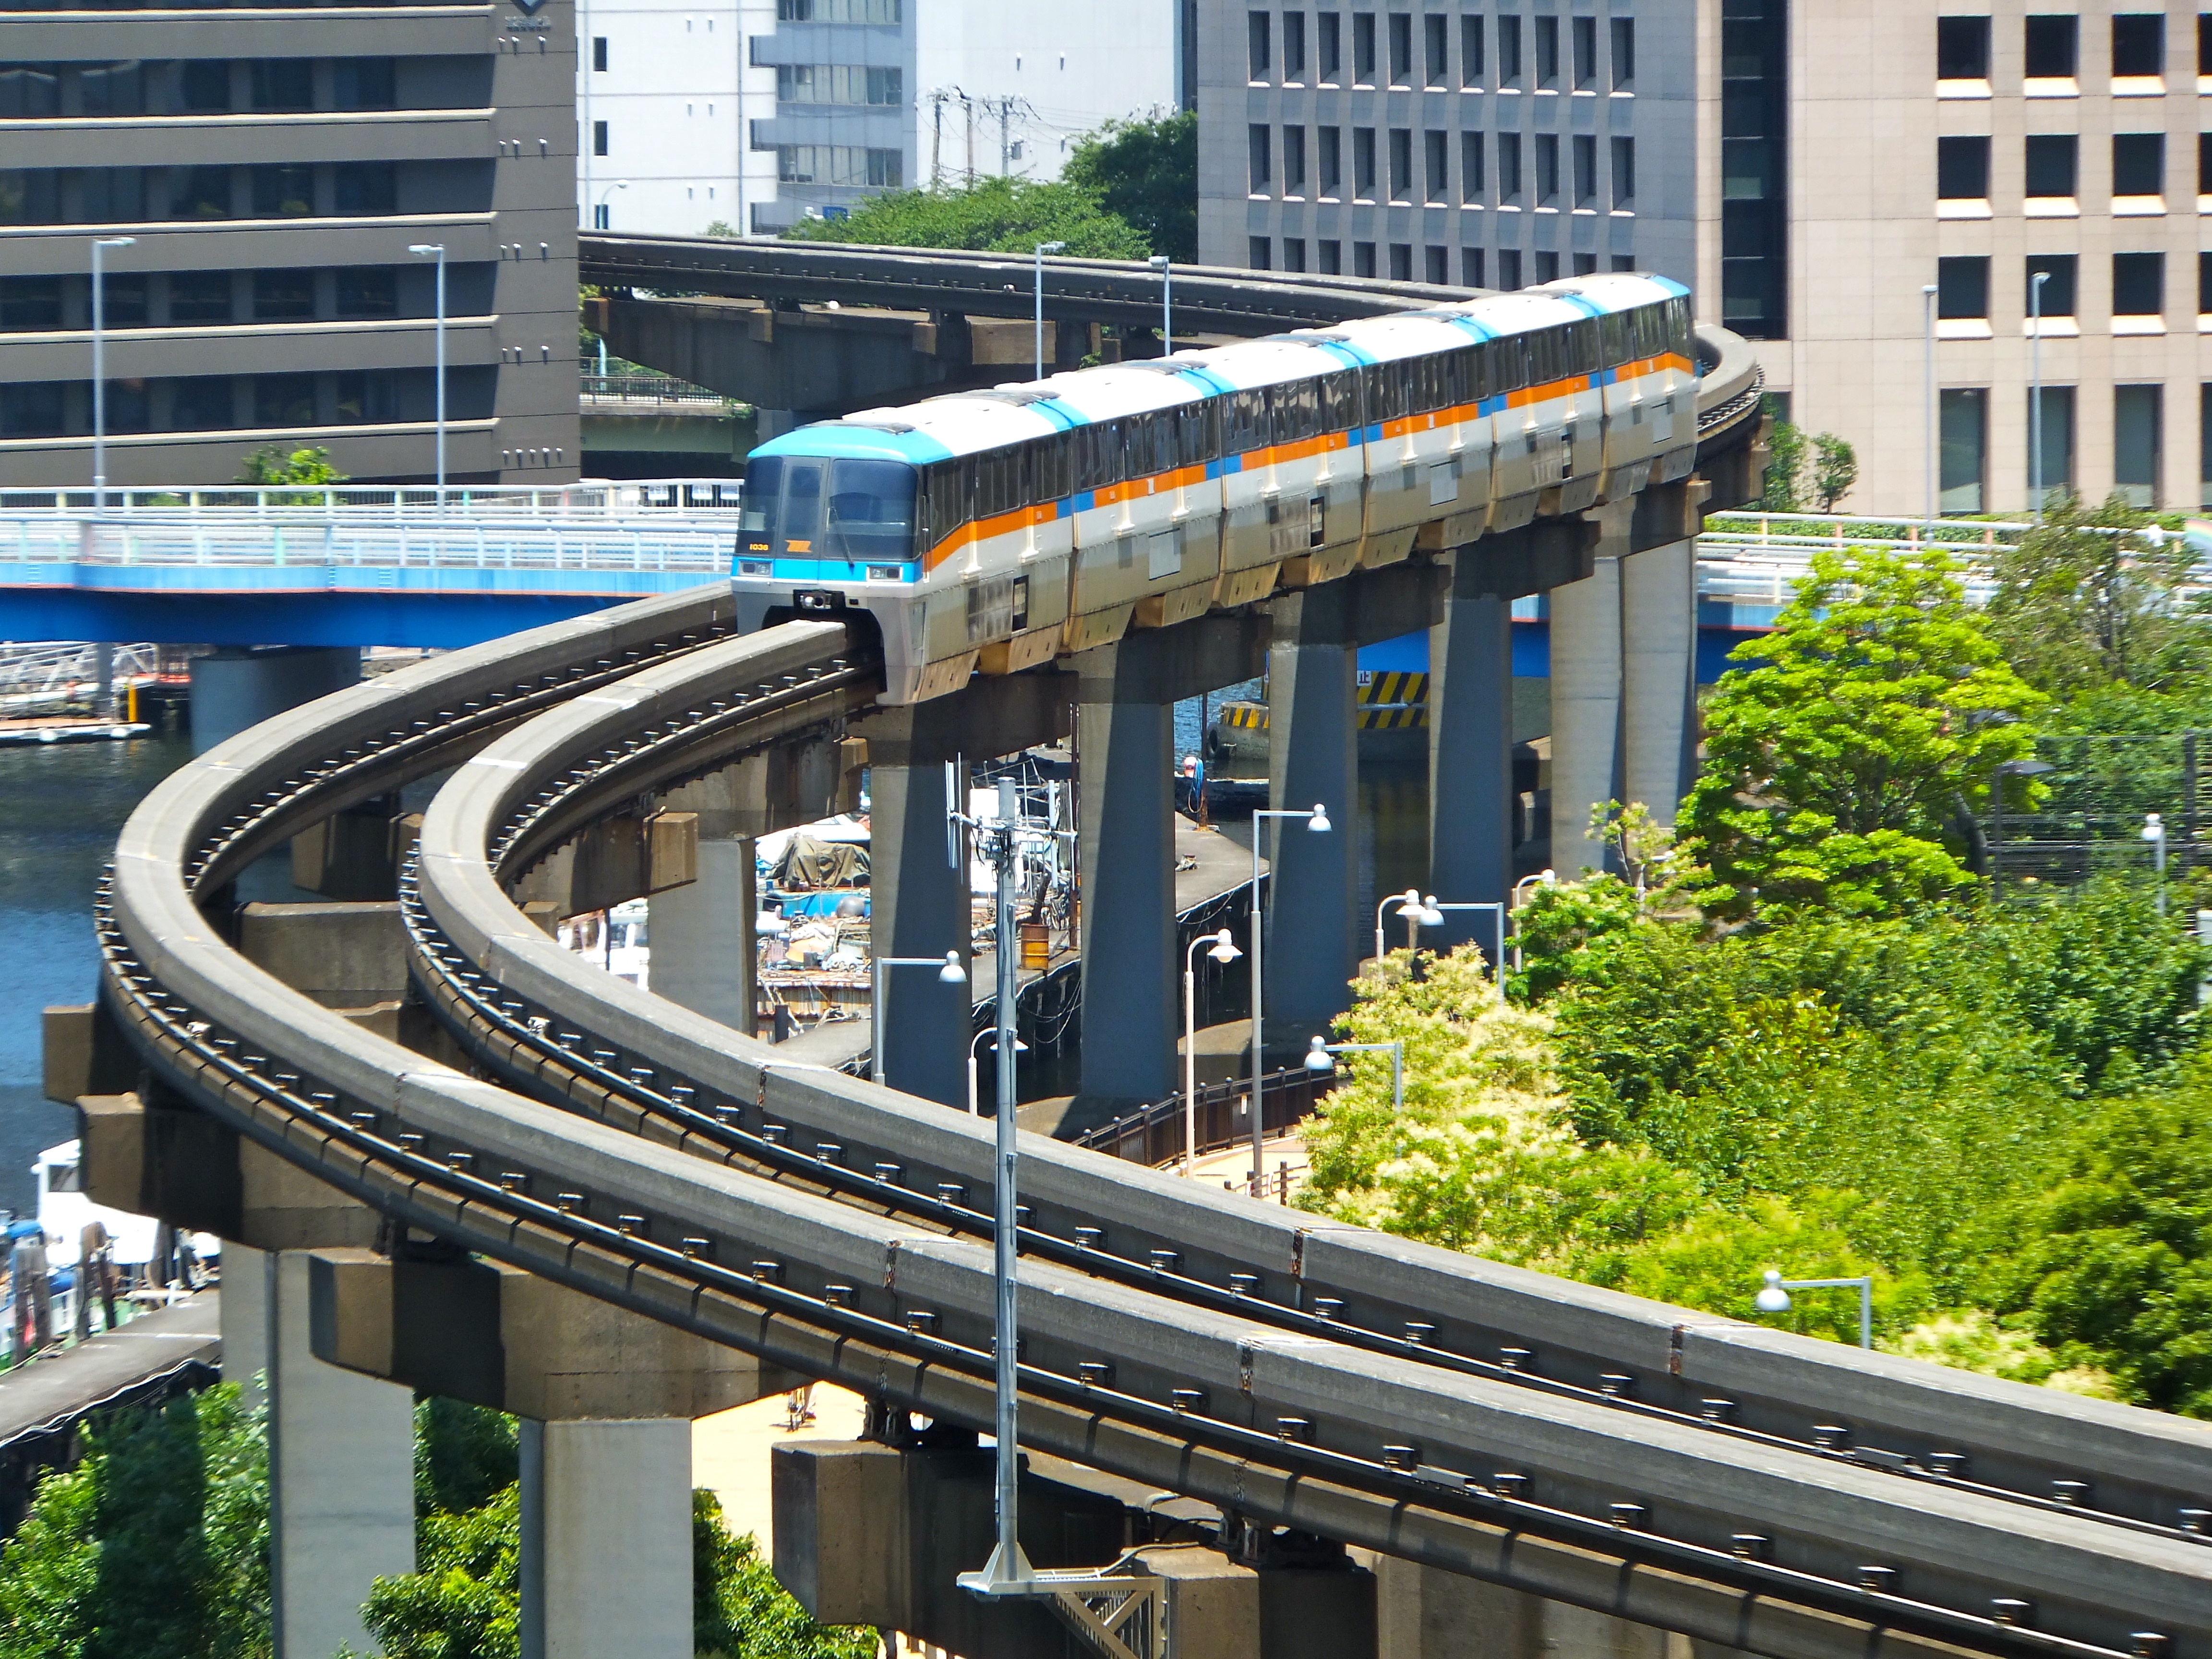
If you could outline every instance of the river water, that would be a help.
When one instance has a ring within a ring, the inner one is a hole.
[[[180,735],[129,741],[0,748],[0,1206],[27,1213],[36,1200],[31,1165],[37,1152],[76,1135],[74,1113],[43,1099],[40,1013],[49,1004],[81,1003],[93,999],[97,964],[90,910],[97,883],[127,814],[155,784],[190,758],[190,740]]]

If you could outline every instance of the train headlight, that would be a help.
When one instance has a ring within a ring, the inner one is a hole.
[[[902,580],[902,568],[898,564],[887,565],[871,565],[866,567],[866,580],[880,581],[898,581]]]

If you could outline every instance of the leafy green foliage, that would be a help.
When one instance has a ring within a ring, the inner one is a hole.
[[[346,483],[348,478],[331,465],[328,450],[317,447],[302,447],[288,452],[280,445],[270,444],[256,450],[246,457],[236,482],[248,485],[331,484]]]
[[[387,1659],[519,1659],[520,1650],[520,1486],[512,1483],[482,1506],[459,1512],[434,1510],[418,1520],[416,1572],[377,1579],[363,1610],[365,1623]]]
[[[805,220],[785,233],[787,239],[878,246],[973,249],[1030,254],[1037,243],[1062,240],[1069,256],[1119,259],[1142,259],[1151,250],[1144,233],[1106,209],[1091,189],[1066,181],[1042,184],[995,176],[979,179],[970,185],[890,192],[868,198],[840,220]]]
[[[1848,914],[1883,916],[1940,899],[1969,884],[1958,820],[1984,799],[1997,766],[2029,753],[2033,738],[2017,721],[2044,701],[2011,671],[1968,605],[1948,561],[1936,555],[1913,559],[1856,550],[1815,554],[1809,575],[1770,635],[1741,644],[1706,706],[1706,762],[1683,812],[1692,850],[1716,878],[1706,908],[1737,916],[1760,904],[1822,907]]]
[[[476,1510],[519,1479],[520,1467],[516,1419],[502,1413],[435,1396],[418,1396],[415,1410],[416,1431],[414,1461],[416,1501],[418,1516]]]
[[[1762,400],[1771,423],[1768,434],[1768,462],[1764,473],[1759,507],[1771,513],[1794,513],[1805,510],[1801,480],[1807,446],[1806,435],[1795,424],[1776,417],[1778,406],[1771,396]]]
[[[1853,446],[1835,434],[1815,434],[1810,490],[1820,512],[1832,511],[1850,493],[1857,480],[1859,465]]]
[[[1197,212],[1197,118],[1194,112],[1183,112],[1157,118],[1111,121],[1078,141],[1063,170],[1063,179],[1093,192],[1105,210],[1135,227],[1145,236],[1151,252],[1164,254],[1179,263],[1194,263],[1198,258]]]
[[[1768,462],[1763,476],[1759,507],[1772,514],[1833,511],[1856,485],[1860,467],[1853,445],[1835,434],[1810,434],[1779,416],[1779,404],[1771,397],[1765,400],[1765,410],[1772,422],[1768,432]]]
[[[725,1525],[719,1503],[712,1492],[701,1488],[693,1493],[695,1647],[702,1659],[875,1659],[880,1638],[873,1629],[823,1626],[814,1621],[778,1583],[751,1535],[733,1539]]]
[[[76,1659],[84,1653],[95,1628],[100,1546],[94,1529],[96,1468],[88,1461],[74,1469],[48,1474],[40,1483],[28,1516],[0,1552],[0,1659]]]

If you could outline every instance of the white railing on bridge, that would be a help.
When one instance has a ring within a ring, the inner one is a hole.
[[[607,519],[675,511],[732,514],[738,510],[741,482],[729,477],[592,482],[542,485],[451,484],[441,504],[434,484],[357,484],[131,488],[110,487],[102,516],[133,519],[211,515],[264,519],[319,516],[415,518],[433,514],[474,518],[562,520]],[[0,523],[23,514],[88,515],[94,507],[92,489],[0,487]]]
[[[726,573],[733,553],[732,526],[684,519],[563,520],[425,513],[398,520],[338,514],[129,519],[0,514],[0,561],[104,566],[517,569]]]

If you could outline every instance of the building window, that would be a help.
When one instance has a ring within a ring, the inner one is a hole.
[[[1272,181],[1271,129],[1264,124],[1252,124],[1248,131],[1249,191],[1253,196],[1265,195],[1270,191]]]
[[[1352,17],[1352,40],[1353,76],[1356,85],[1373,85],[1376,74],[1376,37],[1375,19],[1372,13],[1355,13]]]
[[[2199,278],[2197,310],[2200,316],[2212,314],[2212,252],[2200,252],[2198,258]]]
[[[1248,12],[1248,79],[1253,82],[1264,82],[1268,79],[1271,67],[1271,20],[1269,12],[1260,10]]]
[[[232,319],[232,280],[228,271],[172,272],[167,278],[168,301],[167,319],[171,325],[198,323],[228,323]]]
[[[1353,131],[1353,185],[1355,199],[1373,200],[1376,194],[1376,132],[1370,128],[1356,128]]]
[[[1449,133],[1431,129],[1425,133],[1425,199],[1430,204],[1443,205],[1449,201]]]
[[[1361,277],[1374,277],[1376,274],[1376,245],[1370,241],[1355,241],[1353,245],[1353,275]]]
[[[1316,243],[1317,270],[1323,274],[1341,274],[1341,241],[1332,239],[1323,239]]]
[[[2212,133],[2199,133],[2199,161],[2197,189],[2200,195],[2212,192]]]
[[[1787,142],[1789,129],[1789,0],[1724,0],[1721,28],[1721,322],[1752,338],[1782,338],[1787,331],[1790,228]]]
[[[1282,267],[1287,272],[1304,272],[1306,269],[1306,245],[1304,239],[1285,237],[1282,245],[1283,261]]]
[[[1534,79],[1539,87],[1555,87],[1559,77],[1559,20],[1554,16],[1539,16],[1534,19]]]
[[[259,374],[252,377],[253,422],[259,428],[317,425],[315,374]]]
[[[1409,282],[1413,280],[1413,247],[1411,244],[1393,243],[1389,245],[1389,276],[1393,281]]]
[[[397,108],[395,66],[392,58],[343,58],[332,63],[331,82],[334,108],[341,110],[390,110]]]
[[[46,118],[61,114],[61,65],[47,63],[0,63],[0,118]]]
[[[1485,185],[1485,135],[1480,131],[1468,131],[1461,134],[1461,201],[1469,204],[1480,202]]]
[[[1627,210],[1632,206],[1636,191],[1635,139],[1628,137],[1617,137],[1610,139],[1613,205],[1615,210]]]
[[[248,79],[250,107],[257,112],[298,112],[313,111],[315,106],[313,88],[313,59],[288,58],[255,60],[250,64]]]
[[[1597,19],[1592,16],[1577,16],[1571,19],[1571,45],[1573,85],[1578,88],[1595,88],[1597,77]]]
[[[2046,503],[2052,494],[2070,489],[2074,481],[2075,455],[2075,388],[2071,386],[2046,386],[2042,388],[2039,453],[2037,447],[2036,406],[2031,387],[2029,439],[2030,452],[2029,499],[2033,505],[2039,488]]]
[[[169,430],[222,429],[234,426],[233,382],[228,375],[177,378],[170,382]]]
[[[1939,395],[1939,510],[1945,514],[1979,513],[1985,509],[1987,391],[1981,388],[1946,388]]]
[[[1937,41],[1937,78],[1941,81],[1988,81],[1991,19],[1984,16],[1943,16],[1936,19]]]
[[[145,325],[151,319],[149,278],[145,274],[103,272],[103,324],[109,326]]]
[[[599,230],[611,229],[611,203],[599,203],[593,205],[593,228]]]
[[[1443,286],[1449,283],[1449,249],[1437,246],[1430,246],[1425,248],[1425,281],[1431,285]]]
[[[1443,15],[1431,15],[1424,17],[1425,85],[1433,89],[1444,89],[1449,86],[1449,19]]]
[[[1517,201],[1522,192],[1522,138],[1518,133],[1502,133],[1498,136],[1497,194],[1501,202]]]
[[[1485,262],[1484,251],[1478,248],[1461,248],[1461,279],[1462,286],[1479,289],[1485,286]]]
[[[339,216],[390,214],[398,211],[396,167],[392,161],[360,161],[339,163],[334,168],[333,207]]]
[[[167,170],[170,199],[168,217],[178,220],[208,220],[230,217],[233,210],[232,170],[227,166],[210,167],[171,167]]]
[[[1401,203],[1409,202],[1413,196],[1413,159],[1412,134],[1410,129],[1393,128],[1389,132],[1389,200]]]
[[[178,94],[183,113],[222,113],[232,110],[231,64],[226,60],[187,60],[179,65],[178,74]]]
[[[85,116],[137,116],[149,113],[146,98],[145,65],[138,60],[127,60],[104,64],[88,64],[78,66],[77,76],[81,110]],[[5,104],[5,89],[0,90],[0,104]],[[4,76],[0,76],[0,88],[4,89]],[[389,60],[368,60],[389,64]]]
[[[2156,506],[2159,497],[2162,387],[2157,385],[2124,385],[2114,387],[2114,480],[2116,489],[2130,507],[2143,510]]]
[[[2165,137],[2161,132],[2116,133],[2112,139],[2112,194],[2116,197],[2156,198],[2164,194]]]
[[[1610,257],[1610,270],[1616,273],[1632,273],[1637,269],[1635,258],[1632,254],[1616,253]]]
[[[264,165],[250,169],[252,210],[255,218],[313,216],[314,210],[313,168],[307,166]]]
[[[2077,74],[2079,18],[2074,14],[2053,15],[2029,15],[2025,20],[2025,77],[2033,80],[2073,80]]]
[[[1577,252],[1571,255],[1571,275],[1577,276],[1596,274],[1597,267],[1597,255],[1589,252]]]
[[[2200,507],[2212,508],[2212,384],[2200,386]]]
[[[1318,152],[1319,193],[1323,198],[1334,198],[1341,193],[1341,131],[1335,126],[1326,126],[1317,130]]]
[[[599,120],[592,123],[592,150],[595,156],[606,156],[610,155],[610,142],[609,122]]]
[[[64,386],[60,381],[17,382],[0,386],[0,437],[49,437],[61,435],[64,428]]]
[[[1937,197],[1944,200],[1987,200],[1989,194],[1990,140],[1985,137],[1943,137],[1937,139]]]
[[[58,330],[64,325],[61,278],[53,276],[0,276],[0,332],[20,332]]]
[[[1516,249],[1500,249],[1498,253],[1498,287],[1503,289],[1517,289],[1522,285],[1522,262],[1521,252]]]
[[[2163,253],[2155,252],[2119,252],[2112,255],[2112,312],[2115,317],[2158,316],[2163,313]]]
[[[1990,314],[1989,301],[1990,259],[1985,256],[1945,257],[1938,259],[1937,316],[1944,319],[1986,319]]]
[[[1249,239],[1249,264],[1251,269],[1264,270],[1271,269],[1271,240],[1266,236],[1253,236]]]
[[[858,105],[885,107],[900,106],[905,100],[902,68],[836,64],[778,65],[776,97],[780,102],[806,104]]]
[[[1633,85],[1636,70],[1635,21],[1632,18],[1613,18],[1610,25],[1611,64],[1611,84],[1615,90],[1627,89]]]
[[[1555,252],[1538,251],[1534,254],[1534,280],[1538,285],[1557,281],[1560,274],[1559,254]]]
[[[338,270],[335,284],[336,313],[341,319],[394,318],[398,313],[396,274],[390,267],[366,267]]]
[[[1558,136],[1540,133],[1534,137],[1534,193],[1539,204],[1556,203],[1559,190],[1559,161]]]
[[[1284,191],[1286,195],[1304,197],[1306,188],[1306,131],[1302,126],[1285,126],[1282,131]]]
[[[592,44],[592,68],[596,72],[606,72],[609,65],[609,42],[607,37],[593,37]]]
[[[1519,84],[1522,76],[1522,20],[1516,15],[1503,15],[1497,19],[1498,79],[1501,86]]]
[[[1485,71],[1484,20],[1480,15],[1469,14],[1462,15],[1461,21],[1461,85],[1470,88],[1480,87]]]
[[[1333,85],[1339,81],[1340,70],[1340,18],[1334,13],[1324,12],[1316,18],[1317,44],[1317,80],[1320,84]]]
[[[257,270],[252,276],[252,313],[255,322],[313,320],[316,313],[314,270],[303,269]]]
[[[2077,258],[2070,254],[2029,255],[2025,262],[2029,298],[2023,305],[2023,313],[2047,317],[2071,318],[2075,315]],[[2039,313],[2033,301],[2033,279],[2038,273],[2047,273],[2047,281],[2042,285]]]
[[[2075,198],[2078,193],[2078,137],[2070,134],[2031,134],[2025,140],[2025,194],[2031,198]]]
[[[2112,75],[2116,78],[2160,77],[2164,69],[2165,18],[2158,13],[2118,14],[2112,18]]]
[[[1577,135],[1572,138],[1572,164],[1575,204],[1580,208],[1593,208],[1597,201],[1597,141],[1594,136]]]
[[[1389,85],[1400,88],[1409,87],[1413,82],[1413,20],[1407,13],[1390,13],[1388,17]]]
[[[1303,12],[1286,12],[1282,20],[1282,70],[1285,82],[1303,84],[1306,68],[1306,18]]]

